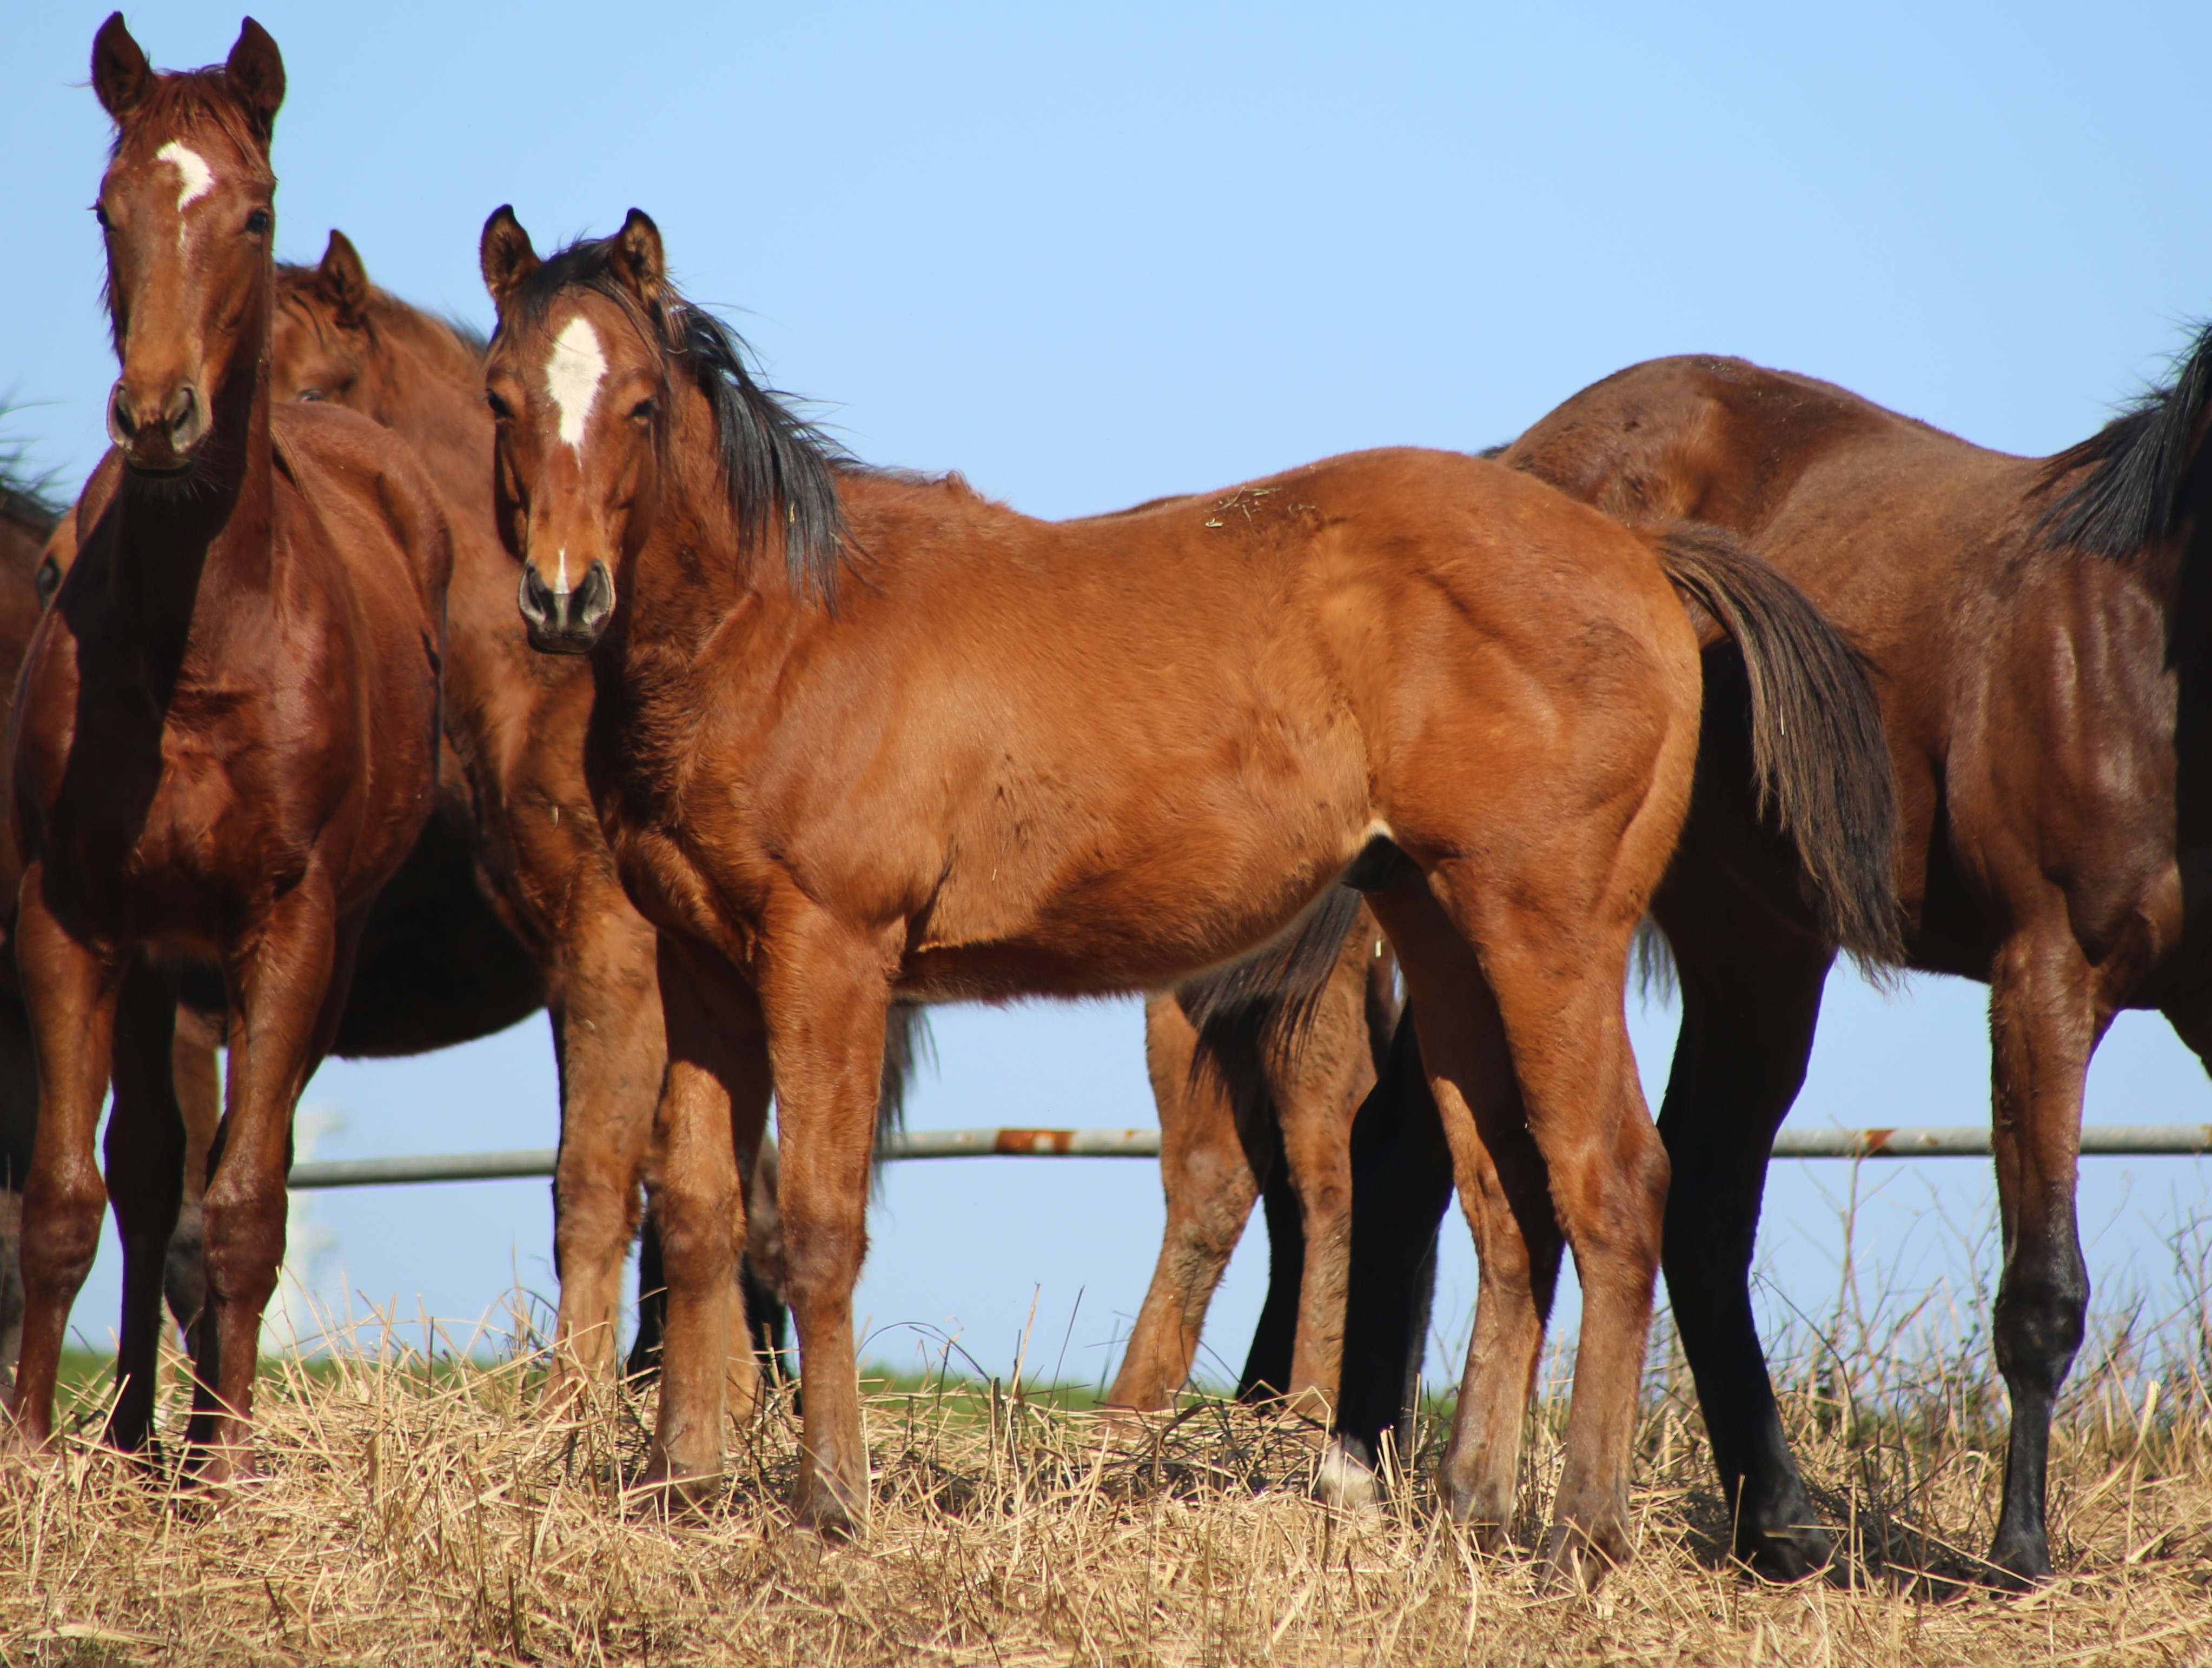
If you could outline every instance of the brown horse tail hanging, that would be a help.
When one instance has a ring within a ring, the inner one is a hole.
[[[1752,763],[1759,806],[1796,845],[1824,930],[1863,965],[1895,964],[1904,959],[1893,876],[1899,816],[1893,770],[1864,659],[1791,581],[1716,527],[1679,522],[1653,535],[1663,568],[1679,592],[1732,640],[1742,656],[1749,695]]]

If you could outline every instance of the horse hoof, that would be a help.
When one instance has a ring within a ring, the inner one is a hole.
[[[1823,1529],[1810,1525],[1776,1531],[1750,1531],[1741,1538],[1735,1556],[1759,1580],[1782,1585],[1796,1584],[1829,1568],[1833,1556],[1833,1538]]]
[[[1315,1487],[1316,1497],[1324,1503],[1343,1510],[1364,1513],[1379,1511],[1382,1501],[1381,1483],[1373,1468],[1354,1455],[1340,1439],[1330,1439],[1317,1471]]]
[[[1594,1532],[1576,1523],[1555,1523],[1547,1537],[1541,1565],[1547,1581],[1588,1592],[1595,1591],[1607,1571],[1627,1562],[1628,1551],[1625,1536],[1613,1532]]]
[[[696,1518],[702,1515],[720,1486],[720,1475],[655,1467],[625,1492],[628,1498],[635,1504],[667,1518]]]
[[[2049,1556],[2047,1538],[2041,1532],[2015,1535],[2000,1534],[1989,1556],[1990,1574],[1984,1579],[1986,1585],[2007,1591],[2027,1592],[2051,1581],[2056,1573]]]
[[[843,1544],[858,1539],[865,1525],[862,1518],[833,1490],[817,1481],[799,1500],[794,1514],[798,1527],[823,1542]]]

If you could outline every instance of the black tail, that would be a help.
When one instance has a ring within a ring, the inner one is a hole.
[[[1751,749],[1758,806],[1795,843],[1822,926],[1837,943],[1869,969],[1904,960],[1893,870],[1899,819],[1893,770],[1866,662],[1792,582],[1717,527],[1678,522],[1653,535],[1663,568],[1686,603],[1704,610],[1735,644],[1743,659],[1749,694]]]
[[[1189,980],[1176,988],[1177,999],[1200,1036],[1192,1071],[1214,1074],[1238,1107],[1256,1106],[1266,1095],[1265,1061],[1296,1058],[1350,934],[1357,928],[1364,899],[1348,886],[1332,885],[1278,938],[1236,962]]]

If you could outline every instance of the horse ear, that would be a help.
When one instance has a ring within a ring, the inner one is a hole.
[[[105,111],[120,124],[140,106],[155,76],[143,52],[128,30],[120,10],[111,14],[96,33],[92,57],[92,85]]]
[[[502,205],[487,219],[480,241],[480,267],[488,290],[501,312],[540,264],[526,230],[518,222],[511,205]]]
[[[356,326],[365,315],[370,285],[359,252],[342,232],[333,227],[318,269],[315,287],[320,296],[332,306],[342,325]]]
[[[666,286],[665,264],[662,240],[654,221],[642,211],[633,207],[614,240],[610,261],[617,277],[647,303],[659,302]]]
[[[240,33],[225,64],[225,83],[250,112],[264,143],[272,133],[274,118],[285,94],[286,76],[276,41],[250,16],[242,19]]]

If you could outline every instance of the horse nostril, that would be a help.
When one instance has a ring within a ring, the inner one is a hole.
[[[191,425],[197,412],[197,400],[196,391],[191,383],[183,383],[179,385],[169,399],[165,412],[166,424],[173,436],[183,437]]]
[[[572,601],[570,613],[574,629],[597,634],[614,612],[614,587],[610,571],[603,561],[593,561]]]
[[[112,437],[118,445],[126,444],[135,436],[137,430],[130,397],[125,386],[119,381],[112,391],[109,411]]]
[[[542,629],[550,625],[557,607],[554,594],[532,566],[526,561],[523,565],[519,588],[518,606],[526,621],[532,626]]]

